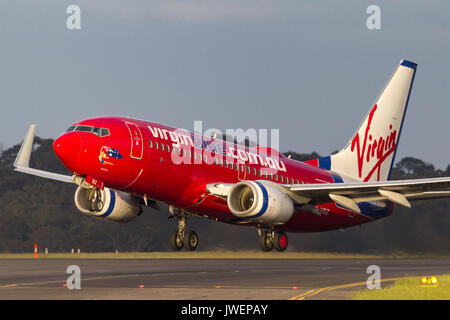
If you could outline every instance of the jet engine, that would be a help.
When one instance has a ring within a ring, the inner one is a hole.
[[[120,223],[125,223],[132,220],[142,213],[142,209],[139,199],[138,199],[130,194],[107,188],[101,190],[94,188],[86,188],[79,186],[75,194],[75,205],[80,212],[87,215],[105,219]]]
[[[228,194],[227,201],[230,211],[237,217],[263,223],[270,225],[276,225],[285,223],[291,218],[294,212],[294,204],[290,197],[275,187],[264,181],[243,181],[232,186]]]

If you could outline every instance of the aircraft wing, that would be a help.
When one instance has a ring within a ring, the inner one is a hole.
[[[406,207],[411,207],[409,200],[419,200],[445,198],[450,197],[450,177],[436,178],[386,181],[374,182],[336,183],[281,185],[270,181],[263,180],[264,182],[276,187],[288,195],[298,204],[304,204],[308,203],[317,204],[330,202],[334,202],[348,209],[358,212],[361,212],[357,204],[363,202],[388,200]],[[221,197],[226,198],[232,184],[211,184],[207,186],[209,192]]]
[[[397,180],[374,182],[339,183],[309,184],[284,185],[284,187],[297,195],[309,198],[315,203],[320,203],[333,201],[347,208],[357,211],[357,203],[362,202],[384,200],[388,200],[407,207],[411,207],[409,200],[414,200],[433,199],[450,197],[450,177],[443,177],[441,178],[415,179],[407,180]]]
[[[50,179],[59,181],[66,182],[74,183],[72,176],[49,172],[32,168],[29,167],[29,163],[32,149],[33,147],[34,136],[36,125],[32,124],[29,129],[26,135],[22,145],[14,163],[15,170],[21,172]]]

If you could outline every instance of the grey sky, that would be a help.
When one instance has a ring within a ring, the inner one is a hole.
[[[444,169],[450,162],[449,100],[450,96],[450,1],[280,1],[270,0],[176,1],[172,0],[148,1],[91,0],[87,1],[30,1],[0,1],[0,36],[1,42],[0,105],[3,111],[0,121],[0,140],[6,148],[22,140],[30,123],[37,123],[37,135],[55,138],[71,124],[80,119],[101,115],[126,115],[193,130],[193,120],[203,120],[205,128],[280,128],[280,151],[309,152],[315,150],[324,156],[345,145],[401,59],[406,58],[419,64],[396,160],[407,155],[417,157]],[[81,30],[70,31],[66,27],[66,8],[72,4],[81,6]],[[381,30],[368,30],[366,26],[366,9],[371,3],[381,7]]]

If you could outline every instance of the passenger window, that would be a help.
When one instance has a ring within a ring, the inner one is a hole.
[[[276,182],[277,180],[278,182],[278,175],[276,175],[274,177]],[[280,175],[280,179],[281,181],[281,177]]]
[[[152,148],[153,146],[153,145],[152,141],[149,141],[149,147]]]
[[[250,167],[247,166],[247,173],[250,174]]]

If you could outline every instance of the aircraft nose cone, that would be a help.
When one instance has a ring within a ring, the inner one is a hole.
[[[81,145],[81,141],[79,136],[77,132],[71,132],[63,134],[54,141],[53,146],[54,151],[58,157],[63,163],[70,171],[74,172],[76,167],[78,157],[79,157]]]

